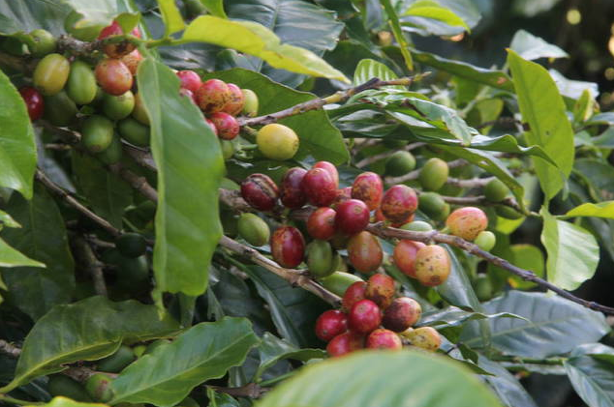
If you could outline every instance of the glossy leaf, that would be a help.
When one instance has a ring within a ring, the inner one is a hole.
[[[61,396],[57,396],[47,403],[28,406],[26,407],[35,407],[33,406],[42,407],[102,407],[106,404],[96,403],[88,403],[75,401],[66,397]]]
[[[382,63],[372,59],[362,59],[356,67],[353,78],[353,85],[357,86],[366,82],[374,78],[378,78],[381,80],[391,80],[399,78],[390,68]],[[402,91],[406,88],[402,86],[392,86],[388,89],[397,89]]]
[[[160,9],[165,26],[165,37],[169,37],[168,36],[182,30],[185,28],[185,24],[179,10],[176,5],[174,0],[158,0],[159,7]]]
[[[19,223],[12,218],[9,214],[2,210],[0,210],[0,225],[2,225],[2,227],[17,228],[23,227],[19,224]]]
[[[545,270],[545,259],[543,251],[539,247],[529,244],[516,244],[508,246],[513,254],[511,262],[518,267],[531,271],[539,277],[543,278]],[[515,275],[509,275],[507,280],[512,287],[518,289],[527,289],[535,286],[536,284],[532,282],[524,280]]]
[[[289,359],[305,362],[311,359],[323,359],[327,358],[327,353],[320,349],[301,349],[267,332],[263,336],[262,341],[258,349],[260,357],[260,364],[254,378],[255,382],[261,377],[265,370],[271,367],[280,360]]]
[[[219,141],[205,122],[199,109],[188,99],[179,95],[179,80],[171,69],[147,57],[140,65],[137,78],[142,99],[151,121],[151,148],[158,171],[158,203],[155,220],[156,238],[153,259],[153,266],[158,290],[197,296],[205,292],[208,280],[208,268],[215,248],[222,233],[218,210],[218,189],[223,175],[224,167]]]
[[[529,293],[513,290],[502,296],[483,304],[485,313],[509,312],[519,315],[531,322],[512,318],[501,318],[488,321],[492,332],[492,345],[497,349],[507,354],[529,357],[542,358],[563,354],[582,344],[596,342],[609,332],[610,328],[606,323],[603,314],[588,309],[580,305],[557,296],[551,296],[541,293]],[[483,342],[478,333],[465,330],[460,339],[468,346],[475,347],[483,346]]]
[[[31,259],[26,256],[17,250],[8,245],[4,240],[0,238],[0,267],[42,267],[42,268],[46,267],[45,264]]]
[[[452,36],[464,32],[467,28],[457,25],[452,25],[439,19],[415,16],[406,16],[402,18],[403,30],[407,32],[414,32],[423,36],[435,35],[440,36]],[[452,12],[465,23],[467,27],[473,28],[477,25],[481,18],[480,10],[472,0],[435,0],[430,2],[426,1],[423,3],[435,3],[440,7],[444,7]],[[405,0],[403,3],[406,8],[410,2]]]
[[[511,49],[508,53],[508,63],[513,76],[515,89],[518,96],[518,104],[524,120],[529,124],[530,130],[525,134],[528,144],[536,144],[541,146],[552,159],[558,163],[558,168],[544,162],[540,159],[533,159],[537,174],[540,180],[540,185],[548,200],[554,197],[561,189],[573,166],[574,156],[573,131],[567,117],[565,105],[554,82],[544,68],[537,64],[523,59]]]
[[[171,343],[158,347],[152,353],[141,358],[127,367],[112,384],[114,395],[111,405],[122,402],[137,403],[150,403],[160,407],[173,406],[182,401],[194,387],[208,380],[224,376],[231,367],[239,365],[244,361],[248,352],[258,341],[248,320],[241,318],[225,318],[218,322],[197,324],[179,336]]]
[[[64,370],[66,364],[84,360],[87,361],[100,359],[115,352],[122,342],[128,344],[157,338],[168,335],[178,330],[180,326],[169,316],[165,314],[161,320],[156,308],[151,305],[145,305],[133,300],[116,303],[98,295],[73,304],[56,306],[38,321],[26,337],[12,382],[1,390],[6,392],[35,378]]]
[[[614,219],[614,201],[607,201],[605,202],[600,202],[595,204],[589,203],[582,204],[568,211],[565,215],[565,217],[596,217]]]
[[[597,354],[595,354],[595,347],[608,348],[603,345],[597,344],[589,346],[576,348],[572,353],[571,356],[564,364],[568,377],[574,389],[586,404],[592,407],[610,407],[614,406],[614,375],[612,374],[614,367],[613,361],[599,359]],[[611,357],[611,347],[608,350]]]
[[[402,16],[407,16],[422,17],[437,20],[451,26],[457,26],[465,28],[469,33],[471,28],[463,21],[464,20],[451,10],[434,1],[426,0],[420,0],[413,3],[403,12]]]
[[[449,303],[464,310],[471,310],[481,312],[483,311],[482,305],[477,298],[467,275],[466,274],[462,265],[452,248],[444,244],[451,261],[451,270],[450,275],[447,280],[436,288],[437,292]]]
[[[541,38],[533,35],[525,30],[518,30],[514,35],[510,47],[513,50],[522,58],[526,60],[533,60],[541,58],[565,58],[570,56],[568,54],[556,45],[550,44]]]
[[[42,28],[57,36],[64,33],[63,23],[66,15],[70,12],[70,7],[63,2],[39,1],[22,1],[0,0],[0,33],[6,34],[23,33],[29,32],[35,29]]]
[[[291,45],[281,43],[279,37],[262,25],[253,22],[241,21],[232,21],[212,16],[200,16],[190,23],[184,32],[182,40],[186,42],[204,42],[232,49],[261,58],[275,68],[282,68],[293,72],[339,80],[349,82],[345,76],[309,50]]]
[[[488,359],[484,355],[479,355],[478,365],[489,372],[493,373],[493,375],[487,375],[483,376],[484,380],[489,384],[504,405],[508,407],[536,407],[538,406],[516,377],[500,364]]]
[[[66,0],[66,3],[83,16],[82,18],[74,24],[80,28],[93,27],[98,30],[102,30],[105,27],[111,24],[113,20],[117,20],[125,32],[130,32],[137,24],[140,18],[139,11],[131,0],[101,0],[93,2],[88,0]]]
[[[380,0],[388,17],[390,27],[397,42],[401,53],[405,62],[406,67],[409,71],[413,71],[413,61],[412,56],[408,49],[409,44],[408,43],[401,28],[398,15],[390,0]]]
[[[369,406],[388,407],[397,407],[401,405],[420,407],[487,407],[495,407],[501,405],[496,398],[474,375],[470,370],[458,363],[435,355],[412,351],[366,351],[304,367],[298,374],[273,389],[255,406],[260,407],[365,407]]]
[[[200,0],[200,1],[210,13],[211,14],[217,17],[226,18],[227,18],[224,8],[223,0]]]
[[[33,179],[36,166],[37,155],[34,138],[34,133],[25,104],[21,96],[5,74],[0,70],[0,123],[3,123],[0,127],[0,187],[6,187],[19,191],[27,200],[32,198]]]
[[[547,251],[547,271],[548,281],[566,290],[574,290],[595,274],[599,260],[599,247],[594,236],[583,228],[567,221],[558,220],[545,210],[541,210],[544,221],[544,226],[541,236],[541,240]]]
[[[551,68],[548,72],[558,87],[559,91],[564,97],[573,99],[575,100],[580,98],[584,91],[588,90],[588,91],[593,99],[597,97],[599,93],[598,83],[566,79],[561,73]]]

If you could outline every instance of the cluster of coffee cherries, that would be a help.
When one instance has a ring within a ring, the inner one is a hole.
[[[419,321],[422,311],[420,304],[416,301],[408,297],[401,297],[395,298],[396,289],[395,282],[390,276],[376,273],[372,275],[367,282],[358,281],[349,286],[343,295],[342,306],[341,310],[327,310],[316,321],[315,332],[318,338],[328,343],[327,348],[328,353],[334,357],[344,355],[360,349],[388,349],[397,350],[402,348],[404,339],[408,344],[431,351],[437,350],[441,344],[441,337],[435,329],[429,327],[411,328]]]

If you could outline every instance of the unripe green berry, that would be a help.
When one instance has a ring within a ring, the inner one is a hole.
[[[486,184],[484,190],[484,194],[487,200],[494,202],[500,202],[505,199],[509,192],[509,188],[500,180],[495,178]]]
[[[473,284],[476,295],[480,301],[487,301],[491,299],[493,295],[493,288],[492,283],[489,278],[487,274],[479,274],[476,278]]]
[[[307,248],[307,263],[310,273],[317,278],[325,277],[331,274],[335,271],[333,267],[333,253],[329,242],[322,240],[313,240]]]
[[[111,388],[112,378],[105,374],[98,373],[91,376],[86,382],[86,390],[92,399],[99,402],[105,403],[109,401],[113,398],[113,392]]]
[[[57,42],[55,38],[49,31],[42,29],[37,29],[30,32],[30,36],[33,42],[33,44],[29,47],[32,55],[36,57],[42,57],[55,51],[56,50]]]
[[[113,140],[113,123],[105,117],[96,115],[92,115],[85,120],[82,127],[82,141],[87,150],[92,153],[98,153],[103,151],[108,148]]]
[[[414,157],[410,152],[406,151],[397,151],[389,157],[386,162],[385,171],[387,175],[394,176],[399,176],[404,175],[416,168],[416,161]]]
[[[478,234],[479,235],[475,238],[474,243],[484,251],[490,251],[495,246],[496,242],[496,237],[493,232],[487,231],[483,231]]]
[[[419,209],[426,215],[431,218],[438,218],[441,216],[441,212],[445,210],[446,203],[443,199],[438,193],[432,192],[426,192],[419,195]]]
[[[419,175],[419,181],[424,189],[430,191],[437,191],[445,184],[449,175],[449,168],[446,162],[438,158],[430,158],[422,168]]]
[[[241,89],[244,97],[244,103],[242,113],[250,117],[254,117],[258,114],[259,102],[258,97],[255,92],[249,89]]]
[[[411,222],[401,226],[400,229],[412,231],[423,232],[429,232],[433,230],[433,228],[429,223],[422,221],[414,221],[412,222]]]
[[[238,232],[241,237],[250,244],[254,246],[263,246],[269,241],[270,235],[270,228],[263,219],[252,213],[243,213],[238,220]]]

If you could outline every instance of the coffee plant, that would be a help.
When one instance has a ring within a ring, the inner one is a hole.
[[[485,68],[417,49],[419,38],[434,36],[453,42],[469,37],[481,18],[472,0],[317,0],[157,0],[0,0],[0,401],[8,405],[83,406],[223,406],[227,407],[370,406],[537,406],[526,385],[532,377],[565,377],[582,401],[591,407],[614,406],[614,350],[610,325],[614,310],[577,290],[614,257],[613,113],[600,111],[594,84],[569,80],[542,65],[567,55],[562,49],[524,31],[518,31],[507,49],[504,66]]]

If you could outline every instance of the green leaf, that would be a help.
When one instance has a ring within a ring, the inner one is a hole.
[[[380,62],[370,59],[362,59],[356,67],[353,78],[353,85],[356,86],[363,84],[373,78],[378,78],[381,80],[393,80],[399,77],[387,66]],[[402,86],[391,86],[387,89],[396,89],[402,91],[406,90],[406,88]]]
[[[449,246],[445,245],[447,251],[451,261],[451,273],[447,280],[436,288],[437,292],[448,302],[453,305],[466,310],[471,310],[481,312],[483,311],[482,305],[477,298],[467,275],[461,263],[453,250]]]
[[[525,318],[531,322],[512,318],[501,318],[489,320],[492,333],[492,345],[497,349],[507,354],[527,357],[542,358],[567,353],[579,345],[598,341],[611,330],[602,314],[591,310],[563,298],[542,293],[530,293],[513,290],[502,296],[483,304],[485,313],[511,312]],[[479,333],[467,330],[462,334],[461,339],[466,346],[477,347],[484,345]]]
[[[574,154],[573,132],[569,121],[567,117],[565,105],[553,80],[544,68],[537,64],[523,59],[513,51],[508,50],[508,63],[513,76],[515,89],[518,96],[518,104],[524,120],[529,123],[530,129],[526,134],[526,138],[529,145],[537,144],[542,147],[551,158],[558,163],[558,169],[538,158],[533,159],[537,174],[540,180],[540,185],[548,200],[554,197],[561,189],[573,166]]]
[[[491,387],[505,406],[512,407],[538,407],[535,402],[515,376],[498,363],[487,359],[484,355],[479,355],[478,365],[489,372],[493,373],[493,375],[484,375],[483,378]]]
[[[57,36],[65,33],[63,23],[66,16],[70,11],[70,7],[63,2],[55,1],[38,0],[26,1],[0,0],[0,33],[9,34],[29,32],[35,29],[42,28]]]
[[[241,52],[259,57],[269,63],[272,67],[285,69],[293,72],[349,82],[346,77],[312,52],[308,50],[287,44],[281,44],[280,38],[268,29],[260,24],[246,21],[232,21],[212,16],[200,16],[189,24],[182,37],[182,42],[204,42],[214,44],[222,47],[235,49]]]
[[[558,220],[544,208],[541,212],[544,222],[544,226],[541,236],[541,242],[545,247],[548,255],[547,260],[547,271],[548,281],[561,288],[568,290],[575,290],[585,281],[593,277],[599,261],[599,247],[594,236],[583,228],[579,226],[566,221]]]
[[[106,405],[97,403],[92,403],[78,402],[62,396],[58,396],[53,398],[50,402],[43,404],[35,404],[26,407],[102,407]]]
[[[596,355],[592,353],[591,347],[581,349],[576,348],[568,360],[564,364],[568,377],[573,387],[584,402],[591,407],[614,407],[614,382],[613,367],[612,363],[606,360],[601,360],[595,357]]]
[[[332,359],[302,368],[300,372],[265,395],[255,407],[365,407],[369,406],[386,407],[410,406],[415,407],[495,407],[501,405],[496,398],[476,377],[470,370],[459,363],[433,354],[405,350],[401,351],[358,352],[342,358]]]
[[[604,112],[596,115],[590,118],[585,124],[588,125],[606,125],[610,126],[614,125],[614,112]]]
[[[22,267],[20,266],[29,267],[39,267],[46,268],[45,264],[31,259],[21,253],[17,250],[8,245],[4,240],[0,238],[0,267]]]
[[[34,134],[25,104],[21,96],[5,74],[0,70],[0,123],[3,123],[0,127],[0,187],[7,187],[18,191],[27,199],[32,199],[33,180],[37,158]]]
[[[14,380],[0,391],[6,392],[30,381],[34,378],[65,370],[65,365],[83,360],[87,361],[100,359],[115,352],[122,342],[131,343],[153,339],[168,335],[179,329],[179,325],[166,314],[161,320],[156,308],[151,305],[144,305],[134,300],[115,303],[103,297],[95,296],[73,304],[56,306],[36,323],[26,338],[18,362]]]
[[[339,129],[332,125],[325,112],[321,110],[315,110],[306,113],[289,117],[278,122],[294,129],[300,140],[299,149],[295,158],[301,160],[310,155],[316,160],[325,160],[335,164],[340,164],[348,161],[350,156]],[[278,111],[315,98],[316,96],[310,93],[296,91],[274,82],[260,74],[239,68],[235,68],[227,71],[217,72],[213,75],[205,76],[205,78],[214,77],[236,84],[242,88],[252,89],[257,95],[260,103],[258,115],[264,115]]]
[[[187,295],[196,296],[205,292],[208,281],[208,271],[213,253],[222,234],[218,208],[218,190],[224,171],[223,159],[218,139],[203,119],[202,114],[193,102],[179,94],[179,80],[169,67],[150,58],[146,58],[140,65],[137,77],[143,103],[151,122],[151,143],[152,153],[158,169],[158,202],[155,220],[156,238],[153,259],[153,265],[158,291],[181,292]]]
[[[205,7],[209,12],[211,14],[217,17],[223,18],[227,18],[227,16],[224,10],[224,7],[223,0],[200,0],[200,1]]]
[[[311,359],[323,359],[327,358],[327,353],[320,349],[300,349],[268,332],[263,335],[262,341],[258,349],[260,357],[260,364],[256,372],[253,380],[258,381],[261,377],[264,371],[276,364],[279,360],[290,359],[305,362]]]
[[[567,217],[594,217],[607,218],[614,219],[614,201],[607,201],[601,202],[595,204],[589,203],[582,204],[568,211],[564,216]]]
[[[513,254],[513,256],[511,263],[518,267],[531,271],[539,277],[543,278],[545,269],[545,260],[543,252],[539,247],[529,244],[516,244],[509,246]],[[527,289],[535,286],[537,283],[526,281],[515,275],[509,275],[507,280],[513,288],[520,289]]]
[[[513,50],[522,58],[526,60],[533,60],[541,58],[566,58],[570,56],[556,45],[550,44],[541,38],[533,35],[525,30],[518,30],[514,35],[510,47]]]
[[[83,16],[75,25],[81,28],[94,27],[98,30],[102,30],[105,27],[111,24],[113,20],[117,20],[125,32],[129,32],[138,24],[140,17],[140,13],[131,0],[100,0],[96,1],[84,0],[64,0],[76,11]]]
[[[402,18],[403,30],[411,33],[416,33],[422,36],[428,36],[432,35],[441,36],[451,36],[459,34],[465,31],[464,27],[449,24],[444,21],[431,18],[415,16],[407,16]],[[463,20],[468,27],[473,28],[477,25],[481,18],[480,10],[472,0],[439,0],[430,2],[436,4],[440,7],[444,7]],[[402,8],[407,6],[410,1],[397,2],[397,8]]]
[[[18,267],[2,270],[2,277],[8,287],[8,299],[34,320],[41,317],[55,305],[70,302],[75,285],[74,271],[74,263],[69,249],[64,220],[55,202],[40,184],[35,184],[34,195],[31,201],[27,201],[18,194],[13,194],[5,208],[22,227],[2,230],[1,237],[11,246],[29,258],[47,265],[47,269]]]
[[[176,5],[174,0],[158,0],[159,8],[160,9],[165,26],[165,38],[185,28],[185,24],[179,10]]]
[[[451,10],[433,1],[425,0],[420,0],[411,4],[402,15],[407,16],[422,17],[440,21],[451,26],[460,26],[470,32],[470,27],[466,24],[464,20]]]
[[[154,352],[139,359],[127,367],[112,384],[114,395],[111,405],[122,402],[137,403],[150,403],[160,407],[173,406],[182,401],[194,387],[208,380],[224,376],[231,367],[239,365],[245,360],[248,352],[258,341],[249,321],[243,318],[225,318],[218,322],[198,324],[183,333],[171,343],[158,347]]]
[[[409,44],[408,44],[401,27],[398,16],[394,8],[391,3],[391,0],[381,0],[387,15],[389,19],[389,23],[402,55],[406,66],[409,71],[413,71],[413,61],[412,56],[408,49]]]
[[[567,79],[557,71],[551,68],[548,72],[556,84],[561,94],[565,97],[575,100],[580,98],[584,91],[588,90],[588,91],[593,99],[597,98],[599,91],[598,84],[593,82],[580,81]]]
[[[0,210],[0,225],[2,225],[2,227],[17,228],[21,228],[22,226],[16,221],[7,213],[4,211]]]

